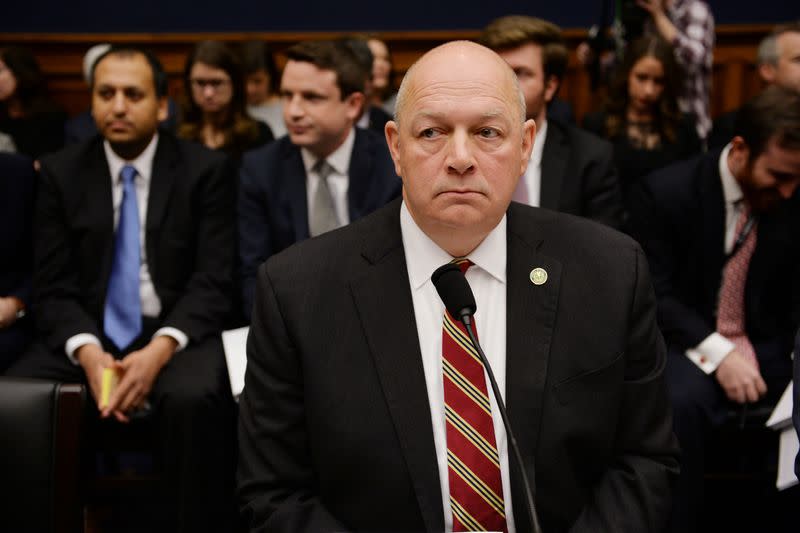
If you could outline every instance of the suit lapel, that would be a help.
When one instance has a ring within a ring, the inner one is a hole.
[[[534,483],[534,473],[531,467],[534,463],[540,434],[539,430],[551,345],[557,310],[561,275],[561,263],[537,251],[544,241],[531,231],[523,228],[514,215],[516,211],[525,207],[512,205],[509,211],[508,226],[507,302],[506,397],[509,416],[524,462],[528,467],[528,478]],[[512,494],[517,530],[523,531],[529,529],[523,486],[515,460],[510,460]],[[548,274],[544,284],[536,285],[531,281],[531,270],[541,268]]]
[[[541,161],[540,196],[540,206],[549,209],[558,210],[559,206],[564,174],[569,156],[569,151],[563,131],[558,126],[554,121],[549,120]]]
[[[153,162],[147,205],[146,222],[146,244],[148,269],[153,280],[157,279],[159,266],[156,253],[157,245],[163,224],[163,220],[166,213],[178,169],[178,152],[174,140],[161,132]]]
[[[292,226],[295,230],[295,236],[294,243],[309,238],[308,215],[308,205],[306,184],[307,178],[299,148],[293,145],[286,139],[287,143],[282,162],[282,170],[280,175],[286,177],[287,205],[288,211],[292,222]]]
[[[706,308],[710,310],[712,315],[716,312],[718,293],[720,287],[725,259],[724,243],[725,239],[725,204],[718,164],[719,157],[708,157],[703,164],[715,166],[712,170],[700,173],[707,177],[700,192],[701,202],[701,210],[703,238],[700,242],[706,244],[702,247],[703,261],[705,265],[703,269],[704,275],[703,286],[708,288],[706,294],[708,299],[705,303]],[[690,232],[695,230],[689,228]]]
[[[90,148],[89,155],[85,160],[86,178],[85,183],[86,213],[87,219],[85,224],[87,228],[102,228],[101,238],[102,242],[101,255],[103,278],[102,282],[105,289],[110,272],[113,254],[114,238],[114,215],[113,210],[112,181],[101,138],[97,137],[97,143]],[[97,261],[96,257],[86,260]]]
[[[368,140],[364,132],[356,128],[356,132],[350,161],[348,191],[348,208],[350,221],[354,221],[364,216],[364,211],[365,206],[369,205],[368,199],[369,187],[371,183],[371,169],[373,161],[372,152],[368,144]]]
[[[363,256],[369,264],[365,274],[351,283],[352,293],[396,431],[427,531],[442,531],[444,526],[441,492],[426,385],[400,230],[398,201],[393,202],[393,207],[385,210],[386,217],[376,220],[376,227],[367,240]]]

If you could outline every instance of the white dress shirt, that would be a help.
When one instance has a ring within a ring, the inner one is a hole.
[[[450,506],[442,364],[442,325],[445,308],[431,280],[431,274],[439,267],[454,259],[430,239],[416,224],[404,202],[400,214],[401,230],[430,408],[441,490],[446,533],[452,532],[452,514]],[[506,216],[468,257],[475,264],[465,273],[475,295],[477,306],[475,318],[479,338],[495,375],[499,389],[505,399],[506,369]],[[507,442],[505,429],[487,376],[487,390],[491,404],[494,429],[499,457],[506,517],[509,533],[514,533],[515,529],[512,511]]]
[[[728,167],[727,159],[732,145],[728,144],[722,151],[719,161],[719,168],[725,205],[725,225],[724,248],[726,255],[732,251],[736,236],[735,232],[743,207],[742,201],[743,193],[737,181]],[[694,348],[690,348],[686,352],[687,357],[705,372],[709,374],[713,373],[722,361],[735,347],[734,343],[717,332],[713,332]]]
[[[350,132],[343,143],[325,159],[333,170],[328,177],[328,182],[339,226],[343,226],[349,223],[348,196],[350,163],[355,137],[355,128],[351,128]],[[305,148],[300,148],[306,174],[306,185],[308,214],[312,213],[314,208],[312,204],[320,179],[319,174],[313,169],[319,158]]]
[[[528,197],[528,205],[540,207],[541,185],[541,165],[543,149],[547,134],[547,122],[545,119],[538,128],[535,137],[531,155],[525,172],[522,177],[527,187]]]
[[[141,154],[132,161],[125,161],[113,151],[108,141],[104,141],[104,149],[111,177],[111,184],[114,228],[116,231],[123,194],[123,187],[121,172],[124,166],[132,165],[138,173],[134,179],[139,216],[140,263],[140,298],[142,315],[146,317],[158,317],[161,311],[161,302],[155,290],[149,271],[146,254],[146,217],[153,162],[159,135],[155,134],[152,140]],[[74,356],[76,350],[86,344],[102,345],[97,337],[88,333],[80,333],[68,339],[65,344],[65,350],[68,357],[74,364],[78,364]],[[153,337],[164,335],[172,337],[178,344],[177,351],[185,348],[188,343],[188,336],[177,328],[165,327],[157,330]]]

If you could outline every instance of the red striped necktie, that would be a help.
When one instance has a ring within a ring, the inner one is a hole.
[[[507,531],[499,459],[483,364],[471,342],[464,325],[445,311],[442,338],[442,354],[449,488],[454,532],[469,531]],[[454,259],[464,273],[473,263],[466,259]],[[473,320],[472,327],[477,339],[477,329]]]

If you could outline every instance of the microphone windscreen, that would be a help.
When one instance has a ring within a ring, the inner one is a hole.
[[[440,297],[449,313],[459,321],[464,314],[474,315],[476,308],[476,304],[474,296],[467,280],[458,265],[452,263],[448,263],[438,268],[432,275],[431,279]]]

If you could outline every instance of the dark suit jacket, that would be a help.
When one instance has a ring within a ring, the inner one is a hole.
[[[251,531],[417,531],[442,532],[444,517],[428,399],[400,229],[399,200],[359,222],[288,249],[261,266],[249,341],[245,388],[240,405],[239,497],[244,519]],[[510,418],[531,480],[535,477],[538,511],[544,531],[659,531],[670,510],[670,477],[677,471],[677,453],[662,375],[666,352],[655,322],[655,302],[642,251],[632,240],[604,227],[547,210],[512,204],[508,212],[507,404]],[[511,481],[517,531],[529,530],[518,470],[512,463]],[[548,271],[548,282],[537,287],[528,280],[534,266]]]
[[[621,195],[617,175],[613,161],[613,151],[610,143],[576,127],[552,119],[547,122],[547,135],[543,149],[541,165],[541,182],[540,205],[542,207],[588,218],[615,228],[621,227],[623,214]]]
[[[31,278],[33,269],[32,236],[34,191],[36,180],[32,159],[18,154],[0,153],[0,259],[0,297],[12,296],[18,298],[30,309]],[[8,328],[0,328],[0,374],[23,350],[31,338],[30,318],[24,318]]]
[[[715,330],[717,300],[725,259],[724,245],[725,209],[719,167],[720,149],[705,155],[667,167],[646,177],[633,192],[632,226],[647,253],[659,306],[659,323],[668,345],[682,352],[696,345]],[[800,237],[797,207],[785,202],[777,211],[760,216],[758,224],[757,244],[749,267],[745,290],[745,318],[747,334],[759,356],[780,357],[784,362],[782,373],[789,376],[788,358],[797,328],[800,281]]]
[[[708,144],[709,149],[712,150],[723,147],[732,140],[735,135],[736,126],[736,122],[738,115],[738,110],[733,110],[718,117],[714,120],[712,130],[709,135]]]
[[[794,353],[794,365],[793,388],[794,392],[793,411],[793,420],[795,429],[800,437],[800,329],[795,342]],[[795,462],[795,473],[798,478],[800,478],[800,453],[798,453]]]
[[[251,314],[257,267],[271,256],[293,244],[309,237],[306,174],[299,148],[292,144],[287,135],[265,147],[244,155],[240,172],[240,188],[238,198],[239,244],[244,311],[248,319]],[[401,182],[397,176],[385,141],[372,132],[357,128],[350,161],[348,199],[349,221],[355,221],[387,203],[400,194]]]
[[[219,332],[224,318],[229,311],[235,231],[232,171],[225,157],[197,145],[179,140],[169,133],[161,131],[154,159],[146,219],[146,248],[149,271],[162,306],[160,323],[183,331],[194,342]],[[61,350],[69,337],[82,332],[91,333],[102,339],[104,301],[112,262],[114,237],[111,180],[101,138],[96,137],[43,159],[36,211],[34,297],[38,329],[49,348]]]

